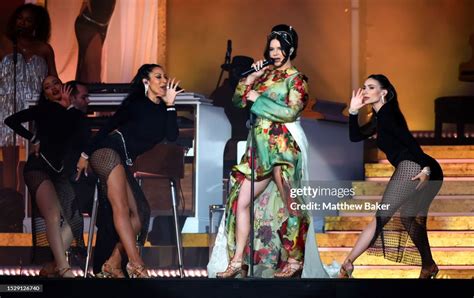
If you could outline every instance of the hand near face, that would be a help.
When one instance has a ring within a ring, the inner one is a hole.
[[[176,81],[175,83],[175,77],[167,82],[167,88],[166,95],[162,98],[165,103],[167,106],[171,106],[174,105],[177,94],[184,92],[184,89],[180,89],[179,91],[176,90],[180,82],[181,81]]]
[[[364,102],[363,90],[360,88],[356,91],[358,92],[353,91],[352,94],[352,96],[350,104],[350,110],[352,110],[356,111],[368,104]]]
[[[268,69],[269,66],[267,66],[263,67],[263,64],[264,60],[260,60],[254,63],[253,63],[251,67],[255,69],[257,71],[251,74],[247,77],[247,81],[252,82],[263,75],[266,69]]]
[[[71,100],[70,98],[72,90],[72,87],[70,86],[63,85],[61,88],[61,98],[59,103],[64,107],[66,108],[70,106],[71,104]]]

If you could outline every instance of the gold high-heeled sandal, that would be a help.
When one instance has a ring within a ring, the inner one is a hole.
[[[65,267],[63,268],[59,268],[57,269],[58,275],[61,278],[75,278],[75,277],[72,271],[71,267]],[[68,272],[72,274],[74,276],[66,276],[66,275]]]
[[[231,261],[224,272],[219,272],[216,274],[216,278],[236,278],[240,276],[241,278],[245,278],[247,276],[248,266],[243,264],[242,260],[238,261]]]
[[[288,261],[287,263],[280,272],[276,272],[274,275],[275,278],[294,278],[301,277],[301,276],[303,269],[303,263],[298,261]]]
[[[437,265],[434,263],[428,268],[422,268],[421,272],[420,273],[419,279],[435,279],[438,273],[439,273],[439,269]]]
[[[121,268],[113,268],[107,261],[102,265],[101,270],[101,272],[96,275],[97,277],[102,278],[125,278],[125,276]]]
[[[50,278],[59,277],[58,272],[56,268],[56,266],[54,262],[50,262],[43,265],[43,266],[39,272],[39,276],[41,277],[45,277]]]
[[[354,266],[351,260],[349,259],[347,259],[341,266],[338,276],[338,278],[352,278],[352,274],[354,269]],[[347,264],[350,264],[351,268],[347,268]]]
[[[128,274],[130,278],[150,278],[149,274],[148,276],[148,271],[144,265],[138,265],[134,263],[130,262],[128,262],[126,266],[126,269]]]

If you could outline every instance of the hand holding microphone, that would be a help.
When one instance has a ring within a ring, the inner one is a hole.
[[[241,77],[247,77],[245,76],[253,77],[254,79],[259,77],[262,75],[269,65],[273,65],[274,61],[271,59],[269,60],[260,60],[252,64],[251,68],[241,74]]]

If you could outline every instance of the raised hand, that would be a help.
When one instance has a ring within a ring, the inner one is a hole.
[[[167,90],[166,95],[162,98],[163,100],[167,106],[171,106],[174,105],[174,104],[177,94],[184,92],[184,89],[182,89],[178,91],[176,90],[180,82],[181,81],[176,81],[175,83],[175,78],[168,80],[167,86]]]
[[[352,96],[349,110],[356,111],[357,111],[366,105],[368,104],[364,102],[363,90],[360,88],[359,88],[356,93],[353,89],[352,94]]]
[[[61,99],[59,102],[62,106],[68,108],[71,104],[70,96],[72,91],[72,87],[71,86],[63,85],[61,88]]]

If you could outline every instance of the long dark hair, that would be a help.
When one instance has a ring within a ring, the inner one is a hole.
[[[380,85],[382,89],[387,91],[387,95],[384,98],[386,105],[390,105],[395,117],[394,118],[398,123],[404,127],[408,128],[407,122],[400,109],[398,101],[398,97],[396,89],[386,76],[382,74],[372,74],[367,77],[367,79],[372,79],[377,81]],[[368,124],[364,125],[363,132],[364,133],[370,134],[370,132],[375,130],[376,122],[375,113],[373,113],[369,120]]]
[[[27,10],[31,11],[35,18],[34,23],[34,39],[47,43],[49,40],[51,33],[51,24],[50,17],[47,11],[44,7],[29,3],[19,6],[10,17],[7,24],[6,34],[9,39],[13,41],[16,37],[18,33],[16,30],[16,22],[18,17],[23,11]]]
[[[280,42],[281,48],[283,52],[285,57],[285,63],[288,59],[292,60],[297,57],[298,41],[298,35],[296,31],[295,31],[293,27],[285,24],[281,24],[273,27],[271,32],[268,36],[265,50],[264,51],[264,55],[265,59],[269,60],[270,58],[269,53],[269,49],[271,40],[276,39]],[[294,51],[290,54],[291,47]]]
[[[62,85],[63,84],[60,78],[56,76],[52,75],[48,75],[49,76],[45,76],[47,77],[43,79],[41,87],[41,92],[38,99],[37,104],[39,106],[41,106],[45,104],[49,103],[50,100],[47,98],[45,94],[43,85],[45,80],[49,77],[54,77],[59,80],[59,83],[60,81]]]
[[[126,105],[134,99],[143,97],[145,94],[145,90],[143,82],[143,79],[149,79],[149,75],[154,68],[158,67],[163,69],[163,67],[157,64],[143,64],[138,70],[131,82],[130,90],[126,98],[122,101],[122,106]]]

